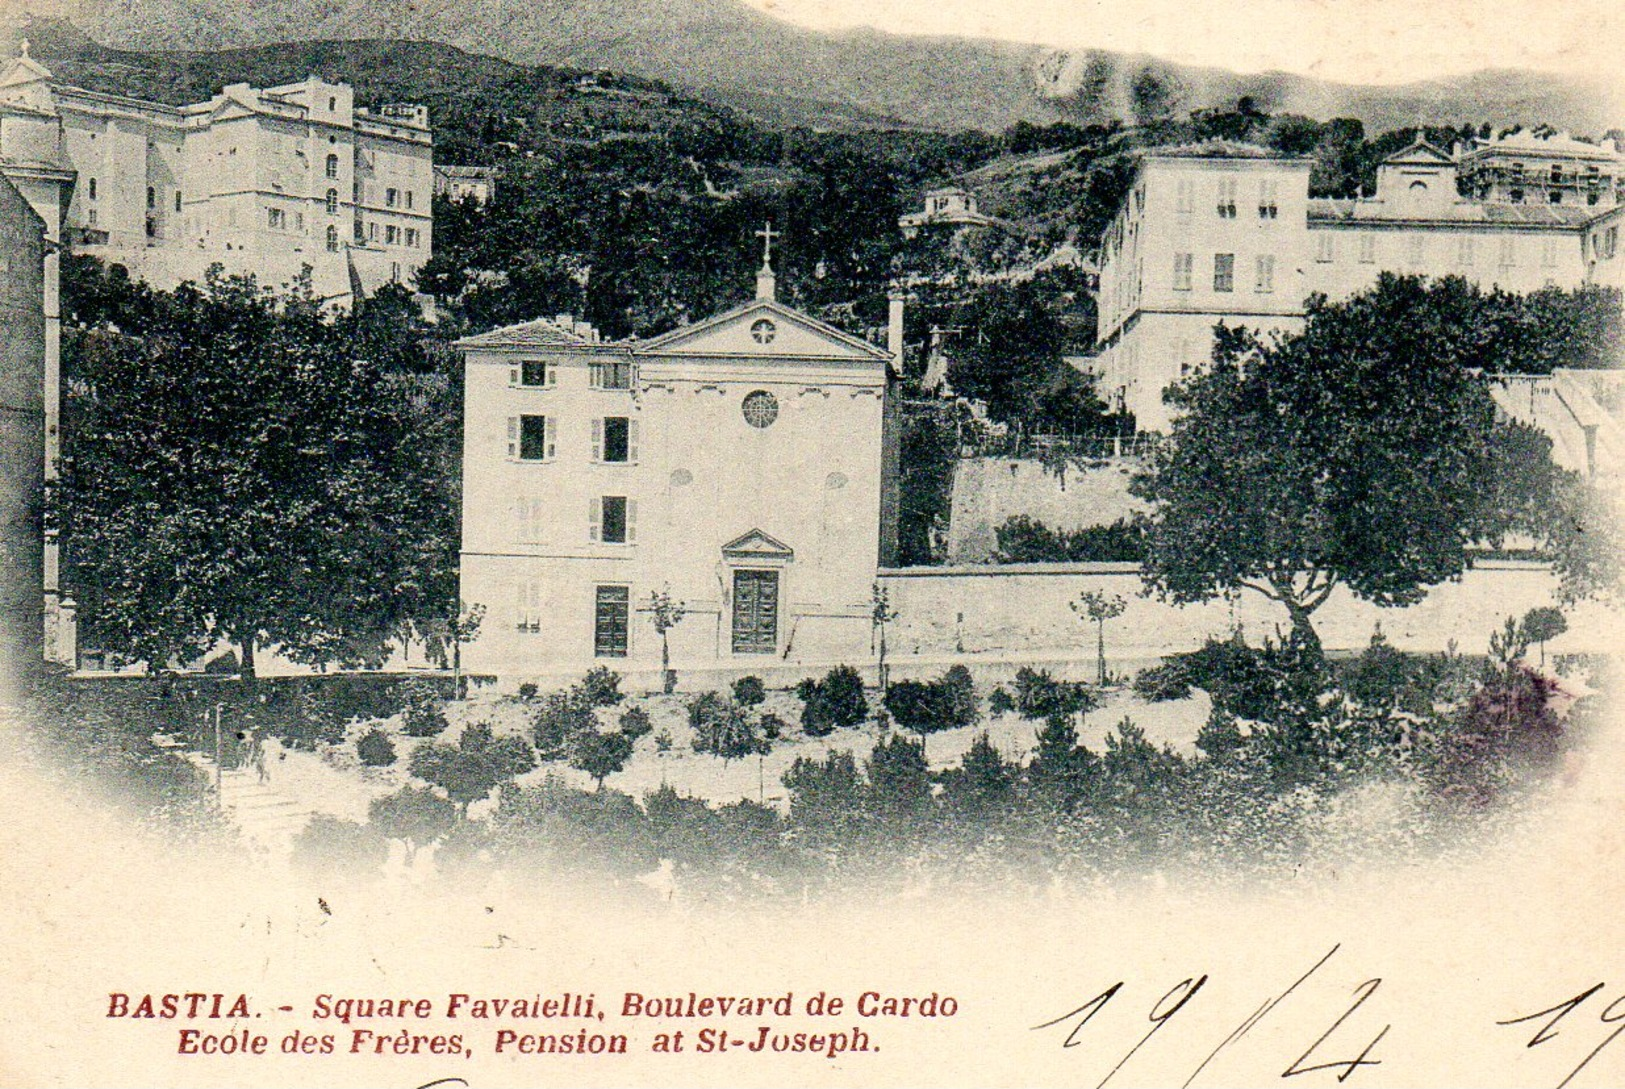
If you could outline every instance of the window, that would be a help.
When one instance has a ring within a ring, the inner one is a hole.
[[[364,221],[358,217],[354,222],[354,238],[357,243],[364,243],[366,240],[366,231]]]
[[[1553,164],[1550,168],[1550,182],[1554,185],[1561,184],[1563,178],[1561,164]]]
[[[1231,253],[1215,254],[1214,260],[1213,287],[1214,292],[1228,293],[1234,291],[1234,273],[1235,255]]]
[[[1414,269],[1422,269],[1426,258],[1426,238],[1423,234],[1417,233],[1411,236],[1408,242],[1408,258],[1410,266]]]
[[[589,539],[612,544],[630,544],[636,541],[636,502],[622,496],[604,496],[591,501]]]
[[[1367,264],[1375,263],[1376,257],[1376,237],[1374,233],[1367,232],[1360,235],[1358,258],[1359,262]]]
[[[330,96],[328,102],[328,112],[336,112],[336,97]]]
[[[305,229],[305,220],[304,213],[301,211],[294,214],[295,228],[299,233],[303,233]]]
[[[148,186],[146,192],[146,206],[148,210],[155,210],[157,203],[157,192],[156,188],[152,186]]]
[[[419,231],[414,228],[407,228],[405,231],[405,244],[411,248],[416,248],[419,243]]]
[[[756,343],[765,345],[770,343],[776,338],[776,325],[771,319],[763,318],[754,322],[751,326],[750,331],[752,338]]]
[[[338,252],[340,247],[339,244],[339,232],[337,226],[328,225],[325,232],[326,244],[326,248],[328,252]]]
[[[1542,246],[1541,266],[1548,269],[1556,267],[1558,262],[1558,243],[1556,239],[1544,239]]]
[[[1173,285],[1174,290],[1187,291],[1192,290],[1192,279],[1193,255],[1189,253],[1175,253],[1174,258]]]
[[[600,361],[591,363],[589,369],[590,386],[595,389],[604,390],[630,390],[632,386],[632,364],[628,361]]]
[[[391,282],[397,283],[401,282],[402,274],[401,266],[399,262],[392,262],[390,276]]]
[[[329,179],[337,179],[339,176],[339,158],[337,154],[329,154],[326,156],[325,165],[325,176]]]
[[[593,420],[593,461],[607,463],[632,463],[637,461],[637,422],[627,417],[607,417]]]
[[[386,207],[391,208],[396,208],[399,204],[399,190],[392,187],[386,188]]]
[[[1498,264],[1503,269],[1511,268],[1516,266],[1516,239],[1510,235],[1501,239]]]
[[[98,183],[96,177],[90,177],[88,184],[88,196],[90,200],[96,200],[98,195]]]
[[[545,584],[536,579],[520,583],[516,587],[515,602],[516,606],[515,627],[517,631],[528,633],[538,633],[542,630],[545,617]]]
[[[277,230],[282,230],[286,228],[286,214],[284,210],[279,208],[270,208],[267,213],[267,224],[270,229]]]
[[[1457,259],[1459,267],[1466,269],[1471,269],[1475,261],[1475,240],[1473,236],[1465,235],[1458,239],[1458,248]]]
[[[327,215],[332,216],[336,216],[339,212],[339,202],[337,189],[332,188],[326,189],[325,200],[325,210]]]
[[[557,367],[543,360],[524,360],[510,370],[510,381],[513,385],[529,387],[553,386],[557,384]]]
[[[1274,255],[1262,255],[1257,257],[1256,262],[1255,293],[1274,293],[1274,283],[1275,261]]]
[[[1564,195],[1562,191],[1554,189],[1550,191],[1548,195],[1549,203],[1554,204],[1562,204]]]
[[[549,460],[555,455],[554,430],[547,417],[539,415],[522,415],[508,419],[508,456],[523,461],[538,461]]]
[[[1520,188],[1513,188],[1509,190],[1509,196],[1510,202],[1515,204],[1523,202],[1524,196],[1524,190]]]
[[[741,410],[746,421],[750,426],[759,430],[765,429],[774,423],[779,413],[779,407],[776,397],[768,391],[758,390],[747,395],[742,401]]]
[[[1237,215],[1236,195],[1237,187],[1237,181],[1233,178],[1220,179],[1218,184],[1217,213],[1220,218],[1234,219]]]
[[[1262,180],[1260,184],[1260,190],[1258,212],[1260,219],[1276,219],[1278,215],[1278,182],[1271,180]]]
[[[91,208],[88,213],[88,224],[93,227],[96,226],[98,217],[97,209]]]
[[[174,210],[177,214],[182,211],[182,192],[178,189],[174,195]]]
[[[594,619],[594,654],[599,657],[626,657],[628,653],[629,637],[630,587],[622,585],[601,585],[596,587]]]
[[[1320,263],[1331,263],[1335,258],[1335,239],[1330,233],[1322,232],[1317,238],[1316,261]]]
[[[412,190],[405,190],[405,207],[409,210],[413,208],[413,203],[414,195]]]
[[[392,245],[398,244],[400,236],[400,228],[395,225],[387,225],[385,232],[385,244]]]
[[[378,223],[369,223],[367,226],[367,236],[369,241],[378,241]]]
[[[1176,210],[1181,213],[1193,213],[1195,202],[1195,187],[1194,180],[1189,178],[1181,178],[1177,180],[1176,197]]]
[[[549,524],[550,505],[548,499],[533,497],[520,497],[516,504],[516,522],[517,538],[520,543],[544,543],[546,530]]]

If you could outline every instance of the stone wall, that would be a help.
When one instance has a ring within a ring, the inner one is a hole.
[[[990,562],[996,545],[996,528],[1012,516],[1025,515],[1053,529],[1072,530],[1111,523],[1145,509],[1145,504],[1128,494],[1128,481],[1137,464],[1129,460],[1113,460],[1091,469],[1069,468],[1063,473],[1052,473],[1036,460],[1008,458],[969,458],[957,462],[953,484],[948,549],[949,564],[978,564]]]

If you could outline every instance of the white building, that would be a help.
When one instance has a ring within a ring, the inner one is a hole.
[[[1494,139],[1476,140],[1458,156],[1462,185],[1475,199],[1507,203],[1562,204],[1607,208],[1625,202],[1625,159],[1617,142],[1596,144],[1574,138],[1565,133],[1549,130],[1520,130]]]
[[[1124,201],[1102,240],[1096,355],[1089,366],[1107,403],[1134,414],[1141,430],[1165,430],[1171,419],[1161,391],[1210,358],[1213,326],[1220,321],[1266,331],[1296,328],[1312,292],[1340,299],[1370,287],[1382,271],[1461,276],[1480,285],[1523,293],[1549,286],[1569,288],[1619,275],[1599,254],[1607,251],[1607,223],[1618,224],[1614,210],[1575,202],[1516,203],[1462,198],[1458,193],[1458,164],[1450,155],[1419,138],[1379,166],[1375,195],[1350,201],[1308,197],[1309,160],[1224,141],[1146,151]]]
[[[664,590],[686,603],[687,615],[670,634],[673,669],[784,675],[868,658],[872,584],[896,528],[892,436],[886,424],[891,354],[774,301],[772,273],[764,266],[754,301],[648,341],[601,343],[590,328],[565,318],[527,323],[465,339],[465,415],[461,597],[489,609],[478,638],[464,654],[470,669],[514,681],[571,676],[600,663],[648,680],[658,677],[662,646],[648,609],[652,593]]]
[[[1002,221],[979,211],[975,195],[962,187],[950,187],[925,191],[921,211],[903,214],[897,221],[905,237],[913,237],[922,228],[942,227],[955,228],[982,226],[1003,226]]]
[[[219,262],[227,273],[251,273],[267,284],[286,283],[310,265],[316,294],[343,302],[357,281],[367,293],[390,281],[408,282],[432,251],[433,143],[425,108],[409,104],[359,109],[349,86],[316,79],[264,89],[234,83],[206,102],[177,107],[66,86],[29,55],[24,51],[0,70],[0,138],[34,160],[75,179],[63,221],[68,243],[76,250],[124,265],[156,288],[169,289],[184,280],[201,280],[207,267]]]

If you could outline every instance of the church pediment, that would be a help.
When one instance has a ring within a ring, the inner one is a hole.
[[[753,529],[745,534],[724,545],[722,549],[724,556],[730,559],[773,559],[788,560],[793,558],[794,552],[789,546],[758,529]]]
[[[868,363],[888,360],[889,355],[880,348],[772,300],[755,300],[749,304],[630,347],[636,355],[658,356],[699,356],[737,358],[751,357],[830,360]]]

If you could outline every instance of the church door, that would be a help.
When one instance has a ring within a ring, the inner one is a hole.
[[[777,649],[778,606],[778,572],[769,570],[739,570],[734,573],[732,651],[743,654],[774,654]]]

